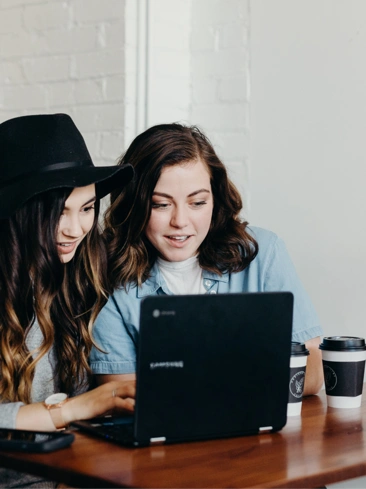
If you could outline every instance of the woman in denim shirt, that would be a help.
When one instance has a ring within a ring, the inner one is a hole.
[[[301,284],[283,242],[273,232],[250,226],[239,218],[242,202],[238,191],[228,177],[226,169],[206,136],[195,126],[189,127],[179,124],[165,124],[152,127],[137,137],[119,161],[120,165],[130,163],[135,168],[135,181],[124,189],[112,191],[111,205],[107,213],[105,233],[109,248],[109,275],[115,291],[99,315],[94,328],[94,339],[104,352],[92,348],[90,363],[99,384],[114,379],[134,378],[138,335],[140,300],[148,295],[255,292],[266,291],[291,291],[294,295],[293,341],[305,342],[310,352],[307,365],[304,395],[317,393],[322,386],[323,378],[319,345],[322,332],[316,314],[309,298]]]

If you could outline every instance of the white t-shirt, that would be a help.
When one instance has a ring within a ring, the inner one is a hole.
[[[157,261],[158,266],[163,276],[170,291],[175,295],[190,294],[203,294],[207,292],[203,285],[202,270],[199,264],[197,255],[186,260],[179,262],[171,262],[158,258]]]

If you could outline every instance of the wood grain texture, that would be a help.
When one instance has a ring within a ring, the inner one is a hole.
[[[323,391],[319,396],[304,398],[302,416],[289,418],[285,428],[277,433],[226,439],[133,449],[127,449],[87,435],[76,433],[76,440],[70,447],[48,454],[28,454],[0,452],[0,465],[31,472],[78,487],[211,488],[240,487],[263,487],[267,488],[294,487],[318,487],[343,480],[366,475],[366,437],[364,427],[366,412],[366,401],[357,409],[341,409],[327,408],[325,396]]]

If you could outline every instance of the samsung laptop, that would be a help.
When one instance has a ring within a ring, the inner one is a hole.
[[[293,310],[293,295],[289,292],[248,293],[205,295],[152,296],[141,301],[140,330],[137,357],[135,416],[94,418],[96,419],[74,423],[78,428],[127,446],[140,446],[246,435],[281,430],[286,423]]]

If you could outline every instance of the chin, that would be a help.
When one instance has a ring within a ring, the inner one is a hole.
[[[65,264],[71,261],[73,258],[75,254],[74,252],[71,256],[63,255],[59,256],[61,263]]]

